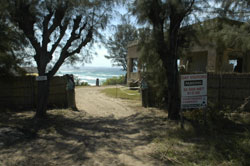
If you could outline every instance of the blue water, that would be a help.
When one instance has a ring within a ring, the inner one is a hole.
[[[61,76],[67,74],[72,74],[80,80],[80,82],[86,82],[91,85],[95,85],[96,84],[96,80],[98,77],[101,83],[105,81],[108,78],[114,77],[118,77],[125,74],[126,73],[119,68],[114,68],[96,67],[82,67],[84,68],[74,69],[61,69],[55,74]]]

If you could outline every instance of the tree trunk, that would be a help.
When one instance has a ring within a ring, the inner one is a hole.
[[[168,118],[174,120],[178,120],[180,117],[179,113],[180,111],[180,100],[179,85],[179,81],[178,83],[179,78],[177,62],[178,56],[177,52],[178,48],[178,33],[180,26],[180,20],[175,20],[175,17],[173,17],[173,19],[170,24],[169,35],[169,54],[167,58],[166,66],[167,70],[168,90]]]
[[[168,40],[168,45],[165,41],[164,24],[164,20],[157,20],[154,25],[153,36],[154,36],[156,45],[155,46],[156,50],[160,57],[166,70],[167,82],[168,82],[167,87],[168,85],[168,95],[166,95],[168,108],[168,118],[172,120],[176,120],[179,119],[180,102],[179,95],[178,71],[177,64],[177,56],[178,42],[177,44],[178,38],[178,32],[180,28],[180,22],[179,20],[171,20],[170,22],[170,26]],[[172,19],[175,19],[175,17],[172,17]]]
[[[127,84],[127,72],[126,72],[125,76],[124,80],[125,78],[124,83],[126,86]]]
[[[178,77],[178,71],[173,71],[172,69],[172,72],[168,72],[167,76],[168,84],[168,118],[172,120],[177,120],[181,117],[179,115],[180,105],[179,90]],[[174,70],[176,70],[175,68]]]
[[[47,81],[38,81],[38,93],[36,113],[35,118],[42,119],[45,117],[46,117],[46,113],[48,101],[49,91],[49,80],[45,80]]]

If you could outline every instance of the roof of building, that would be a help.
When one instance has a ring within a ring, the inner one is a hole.
[[[23,67],[24,70],[28,73],[38,73],[38,71],[36,67]]]

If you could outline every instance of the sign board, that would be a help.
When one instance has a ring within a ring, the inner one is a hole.
[[[191,74],[189,75],[181,75],[181,109],[196,108],[203,108],[207,106],[207,74]]]
[[[36,81],[46,81],[47,80],[47,76],[37,76],[36,79]]]

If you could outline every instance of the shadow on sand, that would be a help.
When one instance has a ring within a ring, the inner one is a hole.
[[[75,112],[62,110],[52,111],[54,110],[48,112],[48,117],[38,123],[32,120],[33,112],[26,112],[22,113],[14,112],[1,112],[1,122],[0,127],[9,127],[14,128],[24,133],[24,137],[17,139],[13,142],[7,141],[5,139],[5,146],[2,147],[1,154],[9,155],[9,162],[18,165],[32,164],[36,163],[38,165],[47,165],[60,164],[65,165],[74,163],[76,165],[80,165],[83,163],[89,165],[94,165],[99,162],[106,163],[102,165],[124,165],[123,161],[116,157],[121,154],[137,160],[142,160],[134,154],[134,149],[145,146],[151,143],[155,136],[150,133],[155,130],[162,130],[166,129],[166,117],[156,116],[153,112],[145,115],[137,113],[128,117],[120,118],[116,118],[112,116],[106,117],[99,117],[83,116],[83,111]],[[89,160],[89,155],[90,153],[96,157],[95,161]],[[15,157],[15,155],[21,155],[15,162],[10,157]],[[5,155],[1,155],[0,160]],[[98,153],[102,151],[104,153]]]

